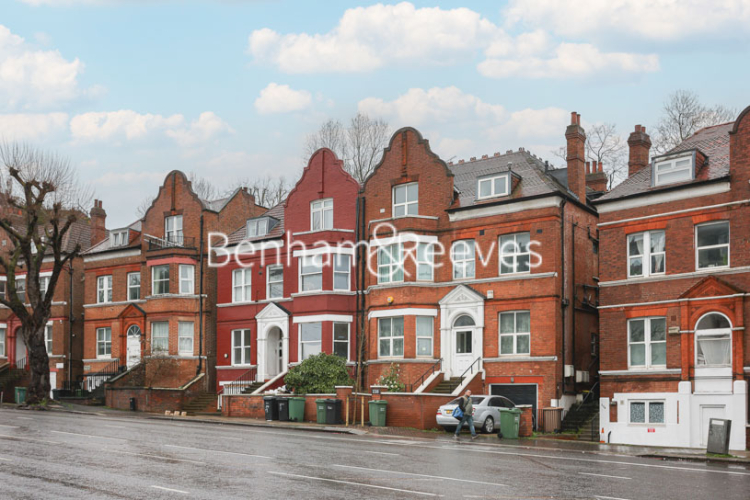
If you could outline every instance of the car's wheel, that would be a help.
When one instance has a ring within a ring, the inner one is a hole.
[[[454,426],[443,426],[443,427],[446,432],[450,432],[455,433],[456,427]]]
[[[489,434],[493,432],[494,430],[494,421],[493,417],[489,416],[485,419],[485,420],[482,427],[482,432]]]

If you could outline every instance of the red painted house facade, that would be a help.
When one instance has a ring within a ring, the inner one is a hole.
[[[223,250],[216,251],[214,256],[218,282],[217,305],[217,387],[222,393],[253,392],[281,386],[288,368],[319,352],[339,354],[353,364],[357,337],[355,320],[356,308],[354,249],[358,184],[343,168],[343,163],[329,149],[320,149],[311,157],[299,180],[284,202],[257,217],[249,219],[230,235]]]
[[[599,227],[602,253],[600,284],[601,372],[601,440],[615,443],[706,448],[709,419],[720,418],[732,420],[730,449],[746,450],[748,393],[747,382],[750,372],[750,339],[745,330],[745,318],[750,312],[750,246],[750,106],[740,114],[735,122],[701,129],[667,154],[649,158],[650,141],[644,127],[637,126],[630,136],[629,178],[596,202],[600,215]]]

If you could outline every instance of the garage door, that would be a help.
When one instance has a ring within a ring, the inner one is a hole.
[[[537,386],[534,384],[490,384],[490,394],[505,396],[517,405],[531,405],[534,418],[534,426],[536,426],[537,406]]]

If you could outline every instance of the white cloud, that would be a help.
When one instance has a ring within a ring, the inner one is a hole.
[[[260,91],[260,95],[255,101],[255,107],[259,113],[264,114],[283,113],[302,110],[310,106],[312,102],[312,97],[310,92],[303,90],[295,90],[287,85],[281,85],[274,83],[268,83],[270,84]]]
[[[581,44],[563,43],[558,46],[546,57],[500,58],[489,58],[477,65],[479,72],[486,77],[495,78],[521,77],[530,78],[567,78],[586,77],[597,74],[614,73],[636,73],[653,72],[659,70],[659,60],[657,55],[653,54],[644,55],[619,52],[601,52],[591,44]]]
[[[10,32],[7,27],[0,25],[0,97],[10,108],[23,107],[38,107],[68,101],[78,96],[82,92],[78,84],[78,78],[83,70],[83,63],[76,58],[71,61],[66,59],[56,50],[36,50],[21,37]]]
[[[68,115],[64,113],[49,113],[47,114],[6,114],[0,115],[0,141],[13,141],[36,140],[46,137],[53,134],[63,132],[67,128],[68,122]]]
[[[505,12],[509,24],[519,23],[551,30],[558,35],[569,36],[579,36],[627,34],[648,39],[669,41],[710,35],[725,38],[748,38],[747,26],[750,21],[750,0],[644,0],[512,0]]]
[[[92,183],[98,186],[108,187],[137,186],[142,186],[145,184],[160,184],[164,179],[168,172],[166,171],[161,172],[157,171],[140,172],[128,171],[125,172],[120,171],[116,172],[108,172],[93,180]]]
[[[188,124],[183,115],[179,114],[164,116],[156,114],[140,114],[132,110],[121,110],[112,112],[93,112],[77,115],[72,118],[70,124],[70,130],[73,139],[79,142],[137,140],[163,135],[173,139],[182,146],[191,146],[208,141],[224,133],[231,133],[232,129],[222,120],[212,112],[203,112],[198,119]]]

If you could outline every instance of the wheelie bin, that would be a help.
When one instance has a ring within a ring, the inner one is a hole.
[[[289,398],[277,398],[278,414],[278,421],[289,421]]]
[[[386,425],[386,419],[387,401],[383,400],[373,400],[369,402],[369,416],[371,425],[379,427]]]
[[[264,402],[265,419],[268,421],[275,420],[279,420],[278,407],[278,402],[276,396],[267,396],[263,398]]]
[[[303,397],[292,397],[288,398],[289,404],[289,420],[295,422],[300,422],[304,421],[304,415],[305,403],[306,399]]]
[[[516,439],[518,438],[520,422],[521,410],[516,408],[500,408],[500,430],[498,433],[498,438]]]

